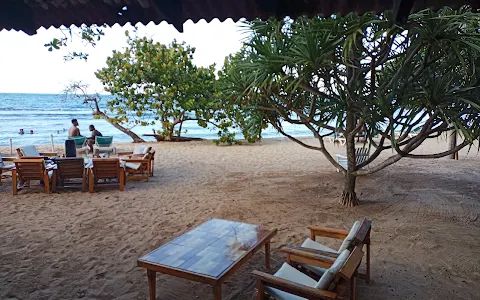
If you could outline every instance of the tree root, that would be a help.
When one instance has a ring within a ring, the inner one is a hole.
[[[342,194],[341,201],[340,199],[340,204],[351,207],[359,205],[359,201],[357,197],[355,192],[348,192],[344,191]]]

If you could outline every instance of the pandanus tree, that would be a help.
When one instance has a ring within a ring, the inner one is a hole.
[[[223,74],[226,90],[226,101],[233,101],[245,106],[256,107],[262,118],[281,133],[302,146],[321,152],[335,167],[343,172],[345,180],[341,201],[343,205],[354,206],[359,203],[355,190],[356,178],[379,171],[405,157],[422,159],[444,157],[474,143],[480,137],[480,95],[479,91],[480,51],[479,15],[466,8],[455,10],[446,8],[436,12],[426,10],[410,15],[405,24],[395,24],[390,13],[339,16],[260,21],[247,22],[245,26],[249,35],[242,50],[232,59],[232,66]],[[447,151],[424,155],[412,153],[426,140],[452,132],[458,134],[461,140],[459,144]],[[335,133],[340,127],[346,139],[347,167],[341,167],[325,146],[325,138]],[[284,132],[281,125],[285,122],[307,126],[318,141],[318,145],[310,145]],[[356,165],[356,147],[369,147],[370,155],[366,161]],[[368,145],[356,145],[355,135],[364,132]],[[386,150],[394,152],[386,158],[379,155]]]

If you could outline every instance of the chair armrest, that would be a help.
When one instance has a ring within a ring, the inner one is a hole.
[[[2,157],[2,160],[5,161],[13,161],[19,159],[18,157]]]
[[[135,163],[147,163],[150,161],[147,159],[122,159],[120,160],[124,162]]]
[[[262,272],[254,270],[252,273],[254,277],[256,277],[259,282],[259,284],[272,287],[295,295],[309,299],[322,299],[328,300],[337,298],[337,294],[332,292],[319,289],[300,284],[281,278]]]
[[[52,156],[58,156],[58,153],[54,152],[40,152],[40,155],[43,156],[51,157]]]
[[[126,155],[133,155],[133,152],[129,151],[131,152],[119,152],[115,153],[119,156]]]
[[[314,226],[308,226],[310,227],[306,227],[310,230],[312,240],[315,240],[314,237],[317,236],[333,238],[337,239],[341,239],[343,240],[349,234],[349,230],[339,229],[335,229],[322,227]]]
[[[332,253],[318,250],[300,247],[289,246],[287,247],[283,247],[280,251],[287,254],[287,263],[293,262],[306,264],[319,267],[329,269],[335,261],[338,255],[334,254],[331,257]]]

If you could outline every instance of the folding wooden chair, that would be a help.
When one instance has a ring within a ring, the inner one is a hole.
[[[57,185],[65,186],[65,180],[72,179],[81,179],[82,188],[82,192],[86,192],[87,176],[87,172],[83,158],[60,158],[56,159],[57,169],[53,178],[52,192],[55,192]]]

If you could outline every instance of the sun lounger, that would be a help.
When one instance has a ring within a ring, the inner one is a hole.
[[[300,247],[289,246],[282,248],[282,252],[287,253],[287,261],[296,255],[296,251],[299,250],[336,258],[342,251],[347,249],[350,250],[359,245],[365,245],[366,248],[365,273],[360,273],[359,277],[369,283],[370,281],[370,243],[371,221],[365,218],[362,222],[356,221],[353,225],[350,230],[325,228],[325,227],[312,226],[308,227],[310,231],[310,238],[307,238]],[[343,241],[340,247],[336,250],[331,248],[316,241],[316,237],[324,237],[338,239]],[[303,267],[317,275],[324,274],[325,270],[319,267],[303,264]]]
[[[369,157],[369,148],[358,148],[356,149],[355,150],[355,154],[356,164],[357,166],[361,164],[366,161]],[[348,167],[348,160],[347,156],[340,154],[336,154],[337,162],[345,169],[349,168]],[[341,170],[337,169],[337,173]]]
[[[113,154],[115,154],[116,150],[115,146],[113,146],[113,137],[111,136],[96,136],[95,139],[95,143],[93,147],[94,155],[97,156],[101,153],[107,153],[108,155]]]
[[[130,158],[135,157],[139,157],[141,158],[146,154],[151,151],[152,147],[144,144],[136,144],[133,151],[122,152],[118,152],[116,153],[119,157],[122,156],[127,156]]]
[[[82,192],[86,192],[87,171],[85,167],[85,162],[83,158],[60,158],[56,160],[57,169],[54,171],[55,175],[53,178],[52,191],[55,192],[58,185],[65,186],[65,180],[72,179],[81,179],[82,188]]]
[[[272,296],[275,300],[293,300],[316,299],[338,299],[347,294],[347,290],[350,289],[350,299],[356,299],[356,277],[354,277],[361,262],[363,255],[361,247],[355,247],[353,251],[347,250],[342,251],[336,259],[333,259],[319,255],[307,254],[304,256],[297,256],[299,262],[307,261],[320,267],[326,268],[326,270],[318,281],[317,281],[291,266],[288,262],[283,264],[281,268],[273,275],[254,270],[253,275],[258,279],[258,300],[266,299],[265,294]]]
[[[124,191],[125,179],[125,173],[124,169],[120,165],[120,160],[117,158],[93,158],[93,168],[89,168],[89,192],[94,194],[94,189],[95,185],[99,184],[112,185],[119,185],[120,191]],[[119,180],[115,182],[109,181],[113,179]],[[100,182],[102,179],[103,183]]]
[[[30,181],[34,180],[38,180],[43,182],[44,186],[42,186],[47,194],[51,192],[50,187],[51,179],[53,174],[53,170],[46,170],[45,162],[43,158],[33,158],[31,159],[18,159],[14,160],[15,167],[12,171],[12,187],[13,195],[18,195],[18,185],[19,183],[23,185],[23,188],[30,187],[37,187],[35,186],[30,186]]]
[[[72,136],[67,138],[75,142],[76,153],[82,155],[87,156],[88,154],[89,148],[87,144],[87,140],[86,137],[80,136]]]
[[[52,152],[39,152],[35,146],[33,145],[27,145],[29,146],[24,146],[16,149],[17,153],[19,157],[53,157],[58,156],[58,153]]]

